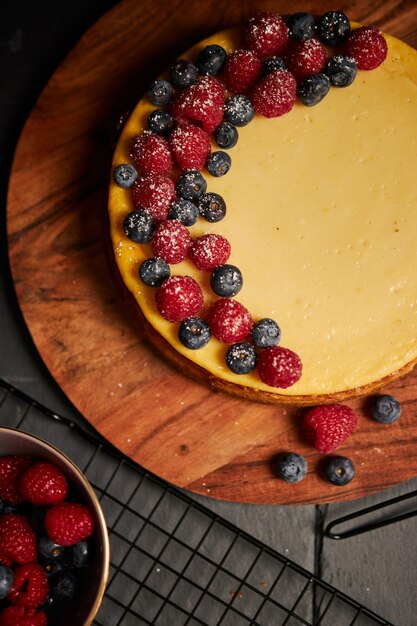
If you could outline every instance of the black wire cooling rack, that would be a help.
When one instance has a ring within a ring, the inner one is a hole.
[[[108,525],[111,548],[110,576],[103,603],[94,623],[99,626],[299,626],[350,626],[393,625],[371,611],[204,507],[182,492],[136,465],[95,434],[85,430],[70,420],[54,413],[0,379],[0,425],[17,428],[41,437],[59,448],[71,458],[87,476],[99,497]]]

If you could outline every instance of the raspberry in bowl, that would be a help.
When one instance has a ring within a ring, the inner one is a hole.
[[[48,443],[29,434],[0,426],[0,626],[35,624],[33,626],[89,626],[93,621],[103,597],[109,569],[109,543],[105,519],[95,493],[85,477],[69,458]]]

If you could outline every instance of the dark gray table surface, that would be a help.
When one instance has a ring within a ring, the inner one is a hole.
[[[8,3],[4,0],[0,4],[0,188],[1,192],[0,265],[0,376],[53,409],[76,420],[80,419],[42,364],[23,321],[16,300],[8,264],[5,225],[7,187],[14,148],[24,121],[51,74],[84,31],[105,11],[115,4],[114,0],[69,0]],[[414,591],[417,569],[417,519],[411,519],[364,535],[338,542],[322,538],[322,528],[331,519],[379,501],[417,488],[417,478],[396,488],[359,501],[327,506],[264,506],[230,503],[199,498],[202,503],[340,589],[399,626],[417,625],[417,598]]]

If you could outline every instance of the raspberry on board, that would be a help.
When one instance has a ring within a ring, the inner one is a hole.
[[[346,44],[347,54],[355,60],[359,70],[373,70],[383,63],[386,58],[388,49],[386,40],[380,30],[375,27],[362,26],[355,30],[350,34]]]
[[[36,505],[52,505],[62,501],[66,498],[68,490],[67,480],[61,470],[53,464],[45,461],[39,461],[26,470],[20,481],[20,490],[25,499]]]
[[[171,203],[175,196],[175,189],[173,181],[169,178],[164,176],[148,176],[138,179],[132,188],[132,198],[135,208],[139,210],[145,210],[154,220],[163,220],[167,218]]]
[[[199,127],[187,122],[183,121],[178,124],[176,129],[169,134],[169,142],[177,165],[183,170],[195,170],[199,171],[203,169],[211,150],[211,144],[209,135]]]
[[[296,90],[297,86],[294,76],[289,72],[285,70],[275,70],[262,79],[255,88],[252,97],[253,104],[256,112],[268,118],[277,117],[289,112],[294,106],[296,99]]]
[[[261,59],[278,54],[282,51],[286,44],[288,39],[288,29],[282,17],[276,13],[270,12],[262,12],[248,19],[244,28],[244,42],[248,49],[252,51]]]
[[[287,48],[284,54],[284,59],[287,65],[288,70],[294,75],[297,80],[301,80],[307,76],[321,72],[324,68],[328,58],[325,46],[316,38],[314,37],[305,41],[292,41]]]
[[[284,389],[294,385],[300,378],[302,374],[302,365],[300,357],[290,349],[278,346],[274,346],[262,350],[259,354],[257,368],[259,376],[264,383],[272,387]]]
[[[197,238],[194,240],[190,249],[190,257],[199,270],[209,271],[226,262],[230,256],[231,248],[230,244],[226,238],[217,234],[207,234]]]
[[[235,300],[228,298],[223,298],[214,303],[208,312],[207,321],[214,337],[224,343],[234,343],[242,341],[247,338],[251,331],[252,325],[252,318],[250,312],[242,304]]]
[[[171,111],[175,119],[189,121],[201,125],[204,131],[209,133],[213,132],[223,119],[224,91],[224,87],[217,79],[211,76],[203,76],[195,83],[180,93],[176,100],[174,100],[171,106]]]
[[[10,602],[17,605],[31,608],[35,608],[41,605],[47,598],[49,589],[47,577],[42,567],[36,563],[31,563],[18,566],[14,573],[15,577],[13,586],[7,597]]]
[[[324,454],[332,452],[338,448],[354,431],[357,425],[358,417],[355,411],[346,405],[336,404],[315,407],[307,411],[304,416],[304,426],[307,437],[319,452]]]
[[[5,557],[11,559],[17,563],[21,564],[34,562],[37,558],[36,534],[25,517],[15,514],[4,514],[0,516],[0,552]]]
[[[135,165],[142,176],[153,175],[164,175],[168,173],[172,166],[172,160],[169,145],[165,139],[159,135],[148,131],[144,131],[132,141],[130,153]]]
[[[27,469],[34,461],[28,456],[11,455],[13,456],[5,456],[0,458],[0,499],[14,505],[22,502],[23,498],[20,492],[19,487],[20,478]]]
[[[9,606],[0,613],[0,626],[47,626],[47,620],[45,612],[41,610],[36,610],[32,608],[28,608],[21,606]]]
[[[158,288],[155,298],[157,307],[160,314],[167,320],[174,323],[182,321],[189,317],[196,315],[201,311],[204,302],[202,290],[197,282],[191,276],[171,276]]]
[[[255,54],[249,50],[239,49],[228,55],[224,70],[223,77],[227,89],[233,93],[240,94],[244,93],[254,85],[261,72],[261,62]]]
[[[76,544],[80,541],[87,539],[93,532],[94,528],[94,522],[91,513],[87,507],[79,503],[63,502],[48,509],[45,516],[45,527],[48,537],[57,544],[63,546],[71,546]]]
[[[178,220],[167,220],[160,223],[153,236],[152,245],[153,256],[161,258],[169,264],[174,264],[179,263],[185,259],[192,242],[191,236],[187,228]]]

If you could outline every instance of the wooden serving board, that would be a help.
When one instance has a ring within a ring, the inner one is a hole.
[[[402,402],[404,412],[399,422],[389,427],[378,425],[368,416],[363,398],[350,403],[361,414],[359,429],[339,452],[354,459],[358,473],[351,485],[342,489],[330,485],[322,476],[322,459],[303,439],[300,428],[301,410],[246,401],[210,390],[177,372],[148,344],[142,328],[134,321],[115,287],[105,255],[104,230],[108,176],[119,116],[135,103],[154,76],[194,42],[218,30],[237,23],[257,10],[274,9],[285,14],[289,5],[283,1],[259,2],[179,0],[168,2],[149,0],[125,0],[99,20],[85,35],[53,75],[30,116],[20,138],[14,162],[8,198],[8,229],[11,267],[21,308],[35,343],[47,367],[75,406],[109,441],[141,465],[181,487],[216,498],[257,503],[320,503],[360,497],[417,475],[417,371],[386,389]],[[359,0],[339,4],[353,20],[375,24],[417,46],[417,4],[403,0],[376,2]],[[309,475],[296,486],[283,483],[275,474],[275,459],[282,451],[297,451],[308,457]],[[297,9],[320,13],[333,8],[334,2],[299,2]]]

